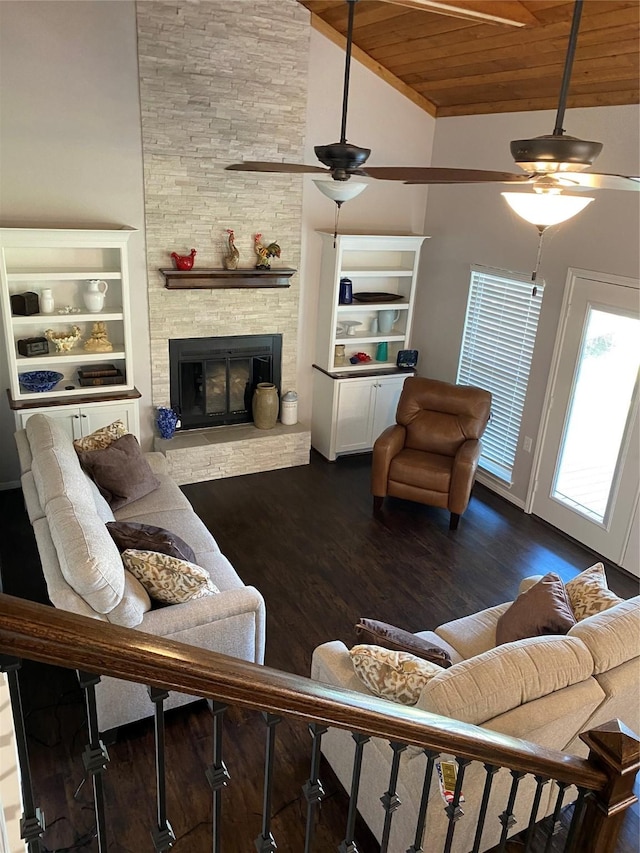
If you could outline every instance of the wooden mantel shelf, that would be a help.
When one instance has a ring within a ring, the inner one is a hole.
[[[263,269],[247,268],[234,270],[216,269],[195,269],[186,271],[173,269],[159,269],[165,279],[165,288],[170,289],[210,289],[233,288],[281,288],[290,287],[289,279],[296,271],[295,269],[283,268]]]

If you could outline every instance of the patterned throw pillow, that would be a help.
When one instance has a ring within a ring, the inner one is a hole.
[[[615,595],[608,587],[603,563],[599,562],[590,567],[564,585],[577,622],[613,607],[624,600]]]
[[[116,421],[91,433],[91,434],[80,439],[74,440],[73,444],[77,451],[91,451],[107,448],[111,443],[127,434],[128,430],[122,420],[116,420]]]
[[[432,677],[446,670],[436,664],[419,658],[409,653],[390,650],[372,645],[356,645],[349,652],[355,672],[369,690],[377,696],[407,705],[415,705],[424,687]]]
[[[204,569],[192,563],[164,554],[152,551],[128,549],[121,554],[124,565],[144,586],[151,598],[169,604],[177,604],[216,594],[220,592],[211,579],[209,573]]]

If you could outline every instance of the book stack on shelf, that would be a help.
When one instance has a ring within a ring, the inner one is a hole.
[[[99,386],[123,384],[125,380],[123,372],[117,368],[114,364],[101,363],[99,364],[89,365],[78,368],[78,376],[80,385],[84,387],[89,386]]]

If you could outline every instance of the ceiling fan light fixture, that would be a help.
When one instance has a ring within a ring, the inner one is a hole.
[[[592,165],[602,150],[603,144],[599,142],[589,141],[566,135],[549,134],[526,140],[515,140],[511,142],[510,147],[511,153],[516,163],[525,170],[537,174],[548,172],[567,171],[580,171]]]
[[[531,193],[517,192],[519,193],[505,192],[501,193],[514,212],[526,221],[541,229],[566,221],[579,213],[590,203],[595,199],[591,197],[563,196],[559,190],[539,190]]]
[[[341,204],[354,198],[362,192],[367,187],[367,183],[351,181],[347,182],[337,182],[332,180],[314,179],[313,182],[324,195],[335,202]]]

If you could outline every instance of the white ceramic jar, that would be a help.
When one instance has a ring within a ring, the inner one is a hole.
[[[53,313],[55,307],[55,303],[52,291],[51,289],[43,289],[41,292],[39,302],[39,307],[40,313],[47,314]]]

